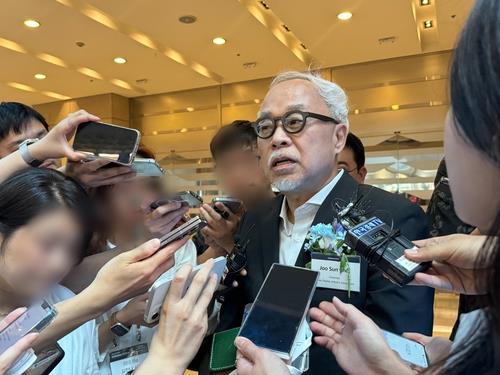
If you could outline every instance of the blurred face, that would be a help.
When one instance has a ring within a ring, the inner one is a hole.
[[[286,133],[280,123],[272,137],[268,139],[258,139],[258,147],[261,158],[261,165],[272,184],[283,193],[297,194],[314,193],[320,190],[336,172],[336,155],[340,153],[345,143],[348,127],[343,124],[336,125],[331,122],[326,122],[313,118],[308,118],[305,127],[300,133],[294,134]],[[331,116],[327,106],[314,85],[308,81],[296,79],[279,83],[271,88],[263,102],[261,109],[260,118],[281,116],[289,111],[298,110],[312,112],[327,116]]]
[[[354,154],[352,150],[346,147],[345,147],[339,155],[338,158],[338,168],[343,169],[353,177],[358,183],[363,184],[367,173],[366,167],[364,166],[358,169],[357,165],[354,158]]]
[[[445,125],[445,157],[452,195],[456,212],[460,219],[469,224],[478,227],[481,233],[487,234],[491,227],[500,207],[500,194],[498,193],[500,184],[500,168],[492,163],[486,156],[464,141],[457,131],[452,114],[448,113]]]
[[[14,290],[17,295],[30,299],[44,295],[52,285],[59,283],[77,262],[81,243],[81,227],[73,215],[66,210],[61,208],[38,216],[28,224],[18,229],[4,244],[2,238],[2,251],[0,255],[0,274],[3,280]]]
[[[224,190],[230,196],[242,200],[246,206],[252,206],[259,203],[263,198],[267,198],[270,188],[270,183],[259,164],[258,158],[254,150],[249,147],[233,147],[217,157],[216,174]]]
[[[117,184],[113,186],[111,191],[107,194],[107,216],[113,220],[113,227],[125,231],[133,229],[144,222],[144,208],[148,207],[154,201],[160,199],[160,191],[153,185],[154,178],[147,178],[137,178],[133,180]]]
[[[9,133],[4,139],[0,140],[0,159],[18,150],[20,144],[27,139],[32,139],[36,138],[40,139],[44,137],[47,133],[47,131],[43,125],[38,120],[32,119],[25,127],[20,134],[16,134],[13,132]],[[56,169],[60,167],[61,165],[59,160],[51,159],[47,159],[42,165],[41,167]]]

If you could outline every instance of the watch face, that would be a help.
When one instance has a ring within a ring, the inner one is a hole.
[[[117,336],[122,336],[126,335],[129,331],[126,327],[119,323],[118,323],[111,327],[111,331]]]

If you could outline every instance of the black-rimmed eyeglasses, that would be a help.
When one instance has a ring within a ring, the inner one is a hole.
[[[279,121],[282,124],[284,131],[291,134],[295,134],[301,132],[305,126],[308,118],[311,117],[326,122],[332,122],[339,125],[339,121],[331,117],[325,115],[309,112],[305,112],[296,110],[285,113],[285,114],[281,116],[272,118],[270,117],[264,117],[257,119],[255,123],[252,125],[258,137],[264,139],[272,137],[275,132]]]

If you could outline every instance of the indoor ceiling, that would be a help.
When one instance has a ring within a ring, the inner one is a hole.
[[[421,6],[419,0],[257,0],[4,0],[0,26],[0,57],[2,64],[0,75],[0,99],[35,104],[112,92],[130,97],[197,88],[225,83],[249,80],[271,76],[284,69],[301,69],[338,66],[451,49],[474,0],[431,0],[430,5]],[[22,24],[27,19],[36,19],[41,25],[33,30]],[[187,15],[196,16],[196,22],[190,24],[180,23],[179,18]],[[352,12],[352,19],[345,21],[338,20],[337,15],[345,11]],[[211,42],[216,37],[224,37],[225,45],[216,45]],[[126,64],[116,64],[113,60],[118,56],[127,59]],[[423,29],[424,20],[432,20],[433,28]],[[43,81],[34,78],[35,73],[43,73],[46,77]]]

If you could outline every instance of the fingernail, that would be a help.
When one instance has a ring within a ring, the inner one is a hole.
[[[243,341],[244,341],[241,337],[237,337],[235,340],[235,344],[238,348],[239,347],[242,345],[243,345]]]

